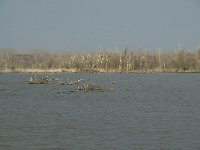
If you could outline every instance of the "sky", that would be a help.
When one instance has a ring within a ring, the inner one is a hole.
[[[0,0],[0,48],[9,48],[25,50],[35,49],[60,50],[86,50],[109,49],[123,49],[127,44],[129,49],[141,49],[146,48],[152,50],[160,48],[162,49],[169,50],[177,48],[178,42],[183,49],[192,50],[200,45],[200,0]]]

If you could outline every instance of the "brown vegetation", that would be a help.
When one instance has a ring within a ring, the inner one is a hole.
[[[183,50],[176,50],[173,52],[164,52],[160,50],[150,52],[145,50],[137,51],[128,51],[127,48],[123,51],[111,50],[96,51],[90,52],[74,52],[52,53],[46,51],[38,50],[27,52],[17,52],[13,50],[9,49],[0,49],[0,72],[22,72],[26,73],[47,72],[53,73],[68,72],[136,72],[140,73],[157,72],[200,72],[200,48],[195,51],[191,52]]]

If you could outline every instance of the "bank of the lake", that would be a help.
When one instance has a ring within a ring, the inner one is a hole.
[[[35,69],[29,68],[31,69],[10,69],[0,70],[0,73],[85,73],[83,72],[88,73],[145,73],[143,74],[148,73],[146,74],[151,73],[200,73],[200,71],[198,70],[187,70],[179,69],[181,70],[173,69],[166,70],[161,69],[157,68],[159,69],[145,70],[130,70],[132,71],[127,70],[111,69],[93,68],[95,69],[86,69],[68,68],[69,69],[63,68],[59,68],[41,69]]]

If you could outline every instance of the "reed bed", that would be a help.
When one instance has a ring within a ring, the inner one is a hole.
[[[52,53],[42,50],[38,50],[27,52],[18,52],[14,50],[6,49],[0,49],[0,72],[3,73],[12,72],[35,73],[49,72],[50,73],[73,72],[128,72],[141,73],[164,72],[200,72],[200,48],[194,51],[188,51],[179,49],[174,51],[169,52],[160,50],[153,51],[143,50],[128,50],[126,49],[121,51],[117,50],[108,50],[94,51],[80,52],[82,51],[72,52]]]

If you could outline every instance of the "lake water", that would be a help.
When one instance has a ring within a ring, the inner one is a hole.
[[[0,149],[5,150],[13,150],[17,149],[22,150],[36,149],[41,150],[162,150],[200,150],[200,74],[181,73],[143,74],[104,74],[70,73],[68,74],[47,74],[51,78],[63,78],[65,82],[68,79],[83,79],[87,82],[94,83],[101,86],[108,86],[114,89],[110,92],[96,92],[92,91],[88,92],[74,91],[75,85],[60,85],[58,81],[54,81],[48,84],[38,85],[29,85],[26,81],[33,75],[29,74],[0,74]]]

